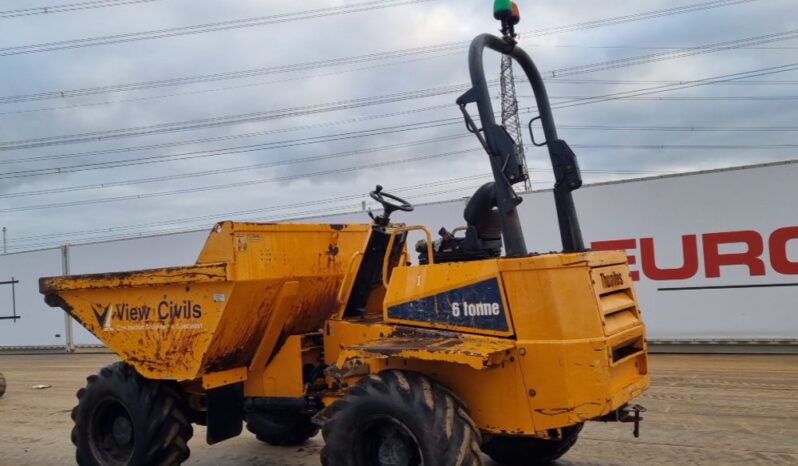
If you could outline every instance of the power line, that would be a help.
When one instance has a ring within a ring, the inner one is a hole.
[[[634,149],[657,150],[748,150],[755,149],[770,150],[793,149],[798,148],[798,144],[791,143],[785,144],[571,144],[571,148],[584,149]]]
[[[659,18],[681,14],[697,12],[721,7],[732,6],[748,3],[759,0],[719,0],[654,11],[638,13],[615,17],[576,23],[568,25],[541,29],[533,31],[527,31],[520,33],[523,36],[537,36],[557,33],[570,32],[581,30],[585,30],[643,20]]]
[[[467,84],[459,84],[434,88],[331,102],[266,111],[215,117],[110,130],[95,131],[70,135],[35,138],[0,143],[0,151],[16,150],[114,139],[210,128],[310,115],[370,106],[445,95],[467,90]]]
[[[585,79],[563,78],[548,78],[546,84],[574,84],[597,85],[661,85],[670,84],[675,85],[687,83],[683,80],[641,80],[619,79]],[[742,80],[736,81],[717,83],[718,85],[763,86],[798,85],[798,80]]]
[[[178,219],[171,218],[167,220],[114,227],[77,231],[45,234],[12,239],[11,243],[24,243],[37,240],[80,236],[85,237],[92,234],[105,233],[184,224],[202,221],[215,221],[221,218],[231,218],[284,210],[291,210],[304,207],[322,205],[343,201],[360,199],[364,198],[365,194],[351,194],[336,197],[275,206],[208,214]],[[493,174],[487,173],[440,180],[438,180],[418,185],[401,187],[391,187],[392,192],[405,192],[421,188],[442,186],[481,179],[491,179]],[[585,173],[610,174],[657,175],[679,173],[674,171],[631,170],[602,169],[584,170]],[[544,169],[532,169],[533,172],[550,173],[550,168]],[[469,186],[458,190],[466,189],[472,192],[477,186]],[[99,238],[91,238],[91,240],[114,238],[106,236]],[[328,207],[320,212],[330,213]],[[182,227],[180,231],[185,231],[186,227]],[[287,220],[284,216],[281,220]],[[146,232],[150,234],[157,232]]]
[[[546,44],[546,47],[561,48],[595,49],[622,50],[670,50],[672,51],[685,50],[688,49],[682,46],[677,47],[673,46],[648,46],[626,45],[594,45],[572,44]],[[798,49],[796,46],[769,46],[765,47],[761,46],[753,46],[741,48],[747,50],[780,50],[789,50],[789,51]]]
[[[401,111],[356,117],[342,120],[329,121],[305,125],[210,137],[188,140],[181,140],[145,145],[61,154],[27,157],[0,160],[0,165],[38,162],[48,160],[79,158],[101,155],[136,152],[153,149],[158,149],[242,139],[258,136],[286,133],[344,125],[420,113],[428,111],[446,109],[452,106],[447,104],[419,108]],[[334,134],[334,135],[310,137],[278,142],[278,144],[300,142],[325,138],[322,142],[330,142],[326,138],[351,135],[354,137],[358,135],[383,130],[379,128]],[[426,124],[423,122],[419,123],[398,125],[390,128],[402,132],[401,128],[412,127]],[[455,121],[451,118],[446,121]],[[172,157],[167,155],[159,157]],[[139,159],[127,159],[135,161]]]
[[[234,79],[242,79],[267,75],[320,69],[330,67],[353,65],[383,60],[393,59],[459,49],[467,45],[467,43],[454,43],[367,54],[363,55],[330,59],[236,71],[141,82],[111,85],[70,90],[44,92],[0,97],[0,104],[18,103],[32,101],[81,97],[99,94],[136,91],[165,87],[179,86]]]
[[[430,2],[436,0],[375,0],[367,2],[264,16],[195,25],[191,26],[168,28],[156,30],[51,42],[0,48],[0,56],[7,56],[45,52],[124,43],[173,37],[253,27],[333,16],[370,11],[406,5]]]
[[[37,100],[56,99],[85,96],[104,93],[151,89],[158,87],[176,86],[222,80],[246,78],[271,74],[310,70],[327,67],[349,65],[375,61],[459,50],[468,46],[469,41],[459,41],[428,46],[404,49],[301,63],[210,74],[141,82],[112,85],[69,90],[45,92],[12,96],[0,97],[0,104],[23,102]],[[522,32],[522,36],[536,37],[563,32],[570,32],[650,19],[751,2],[760,0],[721,0],[700,3],[692,5],[608,18]]]
[[[362,164],[336,169],[320,171],[311,173],[242,181],[165,191],[64,202],[22,206],[0,209],[0,213],[9,213],[14,212],[73,207],[123,201],[136,200],[209,191],[244,187],[267,183],[289,181],[351,172],[374,168],[399,165],[471,153],[482,152],[483,148],[474,148],[449,152],[367,164]],[[798,144],[662,144],[571,144],[573,149],[616,149],[661,150],[770,150],[798,149]]]
[[[787,101],[798,100],[798,95],[773,95],[751,96],[736,96],[684,96],[648,97],[644,96],[638,97],[629,97],[622,100],[627,101],[665,101],[688,102],[713,101]],[[582,100],[591,98],[594,96],[581,96],[564,95],[560,96],[550,96],[551,101],[562,100]],[[529,98],[534,98],[530,95],[524,95],[518,97]]]
[[[661,126],[609,125],[583,125],[563,124],[557,128],[575,130],[604,131],[646,131],[669,132],[798,132],[798,126],[769,126],[755,127],[733,126]]]
[[[245,172],[267,168],[341,158],[407,148],[428,144],[470,138],[471,134],[463,133],[418,140],[409,142],[313,156],[299,157],[262,163],[185,173],[74,186],[0,194],[0,199],[26,197],[119,187],[233,173]],[[683,132],[798,132],[798,126],[766,127],[717,126],[645,126],[623,125],[619,126],[603,125],[583,125],[561,124],[557,128],[570,130],[605,131]],[[225,155],[260,150],[264,150],[263,145],[258,145],[254,148],[247,146],[236,148],[221,149],[217,152],[211,151],[201,151],[184,154],[174,154],[174,156],[185,156],[181,160],[220,155]],[[623,148],[650,148],[651,145],[642,146],[628,145]],[[652,145],[665,150],[671,146]],[[594,149],[597,145],[590,145],[583,148]],[[69,173],[64,170],[58,169],[60,173]],[[455,119],[457,124],[460,119]]]
[[[374,69],[436,58],[435,56],[423,56],[410,59],[396,61],[334,71],[304,75],[238,85],[189,91],[177,92],[116,100],[107,100],[98,102],[78,103],[53,107],[13,110],[0,113],[2,115],[23,114],[48,111],[113,105],[123,103],[152,101],[175,97],[189,96],[251,88],[286,82],[295,82],[300,80],[334,76],[347,73]],[[1,97],[0,104],[4,104]]]
[[[388,145],[321,155],[300,157],[236,167],[231,167],[188,173],[168,175],[138,179],[99,183],[88,185],[49,189],[33,191],[0,194],[0,198],[13,198],[81,191],[168,181],[206,176],[243,172],[261,169],[341,158],[407,148],[428,144],[468,138],[469,134],[461,134],[418,140],[406,143]]]
[[[729,149],[734,149],[751,148],[748,146],[739,147],[721,146],[712,146],[704,145],[703,147],[699,145],[700,146],[691,146],[688,148],[707,148],[714,149],[718,148]],[[664,149],[668,146],[633,146],[632,147],[637,148],[660,149]],[[737,73],[736,76],[737,78],[744,77],[749,77],[753,72],[746,72],[744,73]],[[767,148],[790,148],[793,146],[787,145],[782,145],[778,146],[766,147]],[[663,89],[657,89],[657,93],[663,91]],[[690,85],[697,85],[693,81]],[[584,148],[590,148],[590,146],[584,146]],[[613,148],[619,148],[619,146],[613,146]],[[706,79],[704,83],[697,83],[700,84],[706,84]],[[760,130],[765,128],[757,128]],[[784,68],[782,67],[774,67],[777,68]],[[707,130],[707,127],[702,129]],[[644,128],[637,128],[640,129],[646,129]],[[788,130],[791,128],[785,128]],[[762,73],[758,73],[761,75]]]
[[[679,90],[737,80],[771,75],[791,71],[798,70],[798,62],[789,64],[781,65],[755,70],[748,71],[684,82],[679,84],[669,84],[634,90],[601,95],[589,98],[577,99],[571,102],[566,102],[554,105],[551,107],[558,109],[568,108],[578,106],[587,105],[600,102],[606,102],[660,93],[670,91]]]
[[[206,89],[116,100],[72,104],[68,105],[15,110],[0,112],[0,116],[5,115],[13,115],[91,107],[104,106],[135,102],[143,102],[168,98],[188,96],[258,87],[284,82],[295,82],[299,80],[331,76],[346,73],[429,59],[437,57],[420,57],[412,59],[336,71],[327,73],[297,76],[280,79],[226,87]],[[685,81],[671,80],[630,80],[549,78],[547,84],[592,85],[631,85],[654,84],[679,84]],[[717,83],[721,85],[768,86],[798,85],[798,80],[748,80],[739,82]],[[729,97],[724,100],[739,100],[739,97]],[[574,97],[550,97],[553,99]]]
[[[798,64],[792,64],[719,76],[693,81],[681,81],[676,84],[663,85],[650,88],[603,95],[592,98],[579,99],[571,103],[565,102],[554,107],[558,108],[566,108],[570,106],[590,104],[621,99],[636,95],[648,95],[691,87],[700,86],[778,73],[798,69]],[[176,156],[171,155],[155,156],[120,161],[102,162],[72,166],[12,172],[0,175],[0,179],[79,171],[88,169],[109,168],[147,163],[148,160],[167,160]],[[237,137],[245,137],[251,134],[235,135],[196,141],[169,143],[138,147],[48,156],[26,159],[8,160],[0,163],[16,163],[28,161],[37,161],[68,157],[78,157],[168,147],[192,143],[231,139]],[[346,133],[335,135],[331,140],[323,137],[307,138],[300,140],[277,142],[275,146],[261,145],[253,145],[248,147],[267,148],[309,144],[374,135],[373,130]],[[459,117],[441,120],[379,129],[377,133],[384,134],[396,131],[402,132],[458,124]],[[438,106],[367,117],[367,119],[374,119],[402,114],[415,113],[448,106]],[[231,148],[200,152],[212,154]]]
[[[341,133],[328,136],[318,136],[238,147],[200,151],[178,154],[156,155],[118,161],[100,162],[61,167],[17,171],[0,174],[0,179],[20,178],[24,177],[68,173],[105,168],[115,168],[190,159],[271,149],[291,147],[346,140],[432,128],[436,128],[447,125],[461,124],[460,120],[456,118],[449,119],[365,130]]]
[[[380,96],[376,96],[262,112],[257,112],[184,121],[111,130],[97,131],[77,134],[28,139],[0,143],[0,151],[16,150],[66,144],[71,144],[119,138],[132,137],[208,128],[315,114],[361,107],[443,95],[448,93],[461,92],[469,88],[469,83],[460,84]],[[732,49],[753,42],[759,43],[777,41],[792,37],[798,37],[798,30],[783,32],[690,48],[689,54],[655,54],[565,68],[549,72],[552,76],[577,74],[654,62],[694,55]]]
[[[366,169],[400,165],[420,161],[478,152],[483,149],[471,149],[461,150],[388,161],[363,164],[336,169],[326,170],[310,173],[244,181],[214,185],[210,185],[166,191],[102,198],[98,198],[86,200],[23,206],[0,209],[0,213],[5,213],[35,210],[72,207],[86,205],[168,196],[201,192],[215,190],[237,188],[261,184],[286,181],[359,171]]]
[[[0,19],[14,18],[27,16],[46,15],[93,9],[128,5],[144,3],[151,3],[160,0],[97,0],[95,1],[87,1],[69,4],[56,5],[12,10],[0,11]]]
[[[683,51],[671,51],[661,52],[640,56],[611,60],[597,63],[573,66],[549,72],[552,77],[561,76],[569,76],[586,72],[593,72],[619,68],[628,66],[652,63],[666,60],[682,58],[703,54],[736,49],[745,46],[762,44],[798,38],[798,29],[781,32],[720,42],[687,48]]]
[[[75,165],[7,172],[0,175],[0,179],[11,179],[56,174],[64,174],[91,170],[116,168],[156,163],[160,163],[243,153],[264,150],[268,150],[353,139],[462,124],[461,118],[450,118],[350,132],[338,133],[333,135],[286,140],[258,144],[162,155],[155,155],[123,160],[88,163]],[[731,127],[727,128],[697,127],[661,127],[657,128],[645,127],[634,128],[626,127],[604,127],[603,130],[629,130],[692,131],[700,132],[719,131],[778,132],[795,131],[795,127]],[[110,150],[46,156],[38,157],[35,161],[49,160],[63,158],[83,157],[108,153],[126,152],[188,144],[192,142],[178,143],[180,142]],[[594,128],[576,125],[560,125],[561,128],[584,129]],[[30,160],[12,160],[0,161],[1,164],[25,162]],[[398,113],[404,114],[429,109],[423,108]],[[395,116],[395,114],[373,116],[376,117]],[[467,137],[464,133],[452,138]],[[532,113],[530,109],[525,109],[524,114]],[[422,139],[421,143],[429,141]],[[441,140],[450,138],[445,136]]]
[[[176,220],[172,219],[160,222],[154,222],[149,225],[165,227],[189,223],[203,219],[207,220],[201,225],[206,225],[207,221],[216,221],[220,218],[240,217],[242,215],[252,215],[258,213],[282,211],[290,211],[280,215],[281,220],[286,220],[293,215],[306,215],[307,212],[291,212],[291,210],[304,207],[324,205],[365,198],[364,194],[356,194],[285,205],[281,205],[244,211],[230,212]],[[95,241],[100,239],[105,240],[141,236],[143,232],[130,235],[111,235],[91,237],[87,235],[115,231],[135,230],[143,224],[95,230],[84,230],[84,232],[71,232],[49,235],[39,235],[46,238],[29,237],[14,239],[11,243],[20,244],[28,243],[42,239],[67,238],[80,237],[83,241],[90,240]],[[401,193],[424,187],[436,187],[459,183],[465,181],[492,177],[488,174],[484,174],[434,182],[412,187],[398,188],[391,188],[392,192]],[[460,188],[413,195],[414,200],[435,195],[446,194],[456,191],[461,191],[465,188]],[[149,234],[156,233],[161,234],[186,230],[190,225],[169,231],[158,230],[146,232]],[[342,206],[324,207],[320,212],[327,214],[332,214],[334,209],[341,209]],[[17,246],[17,249],[28,248],[51,243],[39,243],[31,245]],[[467,186],[466,190],[473,192],[476,186]],[[262,218],[250,218],[246,220],[253,221],[262,220]],[[346,206],[351,211],[354,206]]]
[[[281,205],[215,213],[198,216],[186,217],[179,219],[171,219],[155,222],[142,223],[115,227],[86,230],[74,232],[53,233],[12,239],[12,243],[30,240],[48,239],[58,237],[83,236],[90,234],[158,227],[212,220],[222,218],[230,218],[281,210],[289,210],[310,205],[322,205],[341,201],[362,199],[366,195],[361,193],[345,195]],[[438,180],[417,185],[391,188],[391,192],[405,192],[420,188],[446,185],[466,181],[491,177],[489,173]]]
[[[52,238],[82,237],[77,240],[83,242],[92,241],[136,238],[145,235],[187,232],[189,228],[195,228],[200,226],[187,226],[165,230],[140,231],[134,234],[109,235],[97,237],[86,236],[97,233],[109,233],[113,231],[119,231],[184,224],[199,221],[217,221],[221,218],[229,218],[279,210],[290,210],[301,207],[323,205],[333,202],[365,198],[364,194],[355,194],[294,204],[213,214],[181,219],[172,219],[144,224],[130,225],[77,232],[58,233],[19,238],[11,241],[18,243],[27,243],[41,239]],[[246,218],[240,220],[257,221],[286,221],[306,219],[310,215],[319,214],[334,215],[336,207],[326,207],[318,210],[295,212],[290,212],[279,216]],[[491,179],[493,174],[484,174],[437,181],[411,187],[397,188],[392,186],[391,191],[399,193],[422,187],[440,186],[478,179]],[[613,174],[657,175],[681,173],[674,171],[627,170],[583,170],[584,173]],[[464,187],[436,192],[412,195],[414,200],[425,197],[444,194],[451,195],[457,192],[472,193],[479,185],[473,185]],[[20,246],[12,249],[26,249],[53,244],[52,242]],[[550,169],[535,169],[532,171],[550,173]],[[550,180],[536,182],[533,184],[549,184]],[[352,211],[352,206],[341,206],[336,209],[346,208]]]

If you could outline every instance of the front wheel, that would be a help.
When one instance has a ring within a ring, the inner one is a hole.
[[[504,466],[538,466],[547,465],[565,455],[576,442],[584,424],[578,424],[570,427],[563,428],[561,438],[548,440],[534,437],[491,436],[482,446],[482,450],[497,463]]]
[[[349,389],[344,397],[330,406],[329,420],[324,424],[322,431],[326,444],[321,453],[321,462],[325,466],[482,466],[479,450],[481,438],[464,405],[445,388],[425,377],[411,372],[389,371],[365,377],[355,386]]]
[[[146,379],[135,371],[132,366],[120,362],[105,367],[96,375],[89,376],[87,385],[77,392],[79,402],[72,412],[73,421],[72,442],[77,446],[76,459],[79,466],[177,466],[187,459],[190,453],[187,444],[194,431],[186,415],[183,400],[174,384]]]
[[[0,375],[0,397],[1,397],[5,394],[7,386],[6,384],[6,380],[3,374],[1,372]]]

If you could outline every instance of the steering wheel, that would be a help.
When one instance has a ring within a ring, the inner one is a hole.
[[[384,209],[383,218],[387,219],[393,211],[413,212],[414,208],[410,203],[394,195],[384,192],[382,185],[377,185],[375,190],[370,193],[371,198],[380,203]],[[389,199],[395,201],[390,203]]]

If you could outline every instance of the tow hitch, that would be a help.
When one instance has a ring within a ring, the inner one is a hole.
[[[596,419],[597,421],[604,422],[634,423],[633,436],[638,439],[640,432],[640,423],[643,419],[640,414],[646,412],[646,410],[643,406],[635,404],[636,405],[631,405],[625,404],[616,410],[606,415]]]

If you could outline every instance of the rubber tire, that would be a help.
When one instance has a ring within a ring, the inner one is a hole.
[[[427,378],[416,373],[401,371],[388,371],[365,377],[355,386],[349,389],[344,397],[330,406],[329,420],[324,424],[322,431],[325,443],[321,453],[322,466],[372,466],[359,463],[355,446],[359,429],[364,419],[375,414],[386,416],[398,421],[411,432],[419,448],[425,466],[482,466],[480,451],[481,435],[471,418],[464,403],[446,388]]]
[[[277,446],[296,446],[304,443],[319,432],[319,427],[312,423],[310,417],[302,414],[289,411],[260,411],[250,408],[246,414],[247,430],[254,434],[258,440]]]
[[[193,433],[193,428],[186,415],[187,410],[175,384],[168,382],[149,380],[137,373],[133,367],[123,362],[119,362],[103,368],[99,374],[88,376],[86,387],[77,391],[78,404],[72,411],[72,418],[75,424],[71,436],[73,444],[77,447],[76,456],[77,464],[81,466],[106,466],[101,459],[96,459],[91,450],[88,429],[90,415],[94,407],[103,400],[111,397],[124,406],[130,415],[135,439],[132,456],[125,466],[177,466],[189,458],[190,452],[187,444]]]
[[[1,397],[5,394],[7,386],[6,380],[3,374],[1,372],[0,374],[0,397]]]
[[[520,437],[494,436],[488,439],[482,446],[482,450],[497,463],[504,466],[540,466],[550,464],[564,455],[574,446],[583,427],[582,423],[562,429],[562,438],[558,440],[549,440],[533,437]]]

